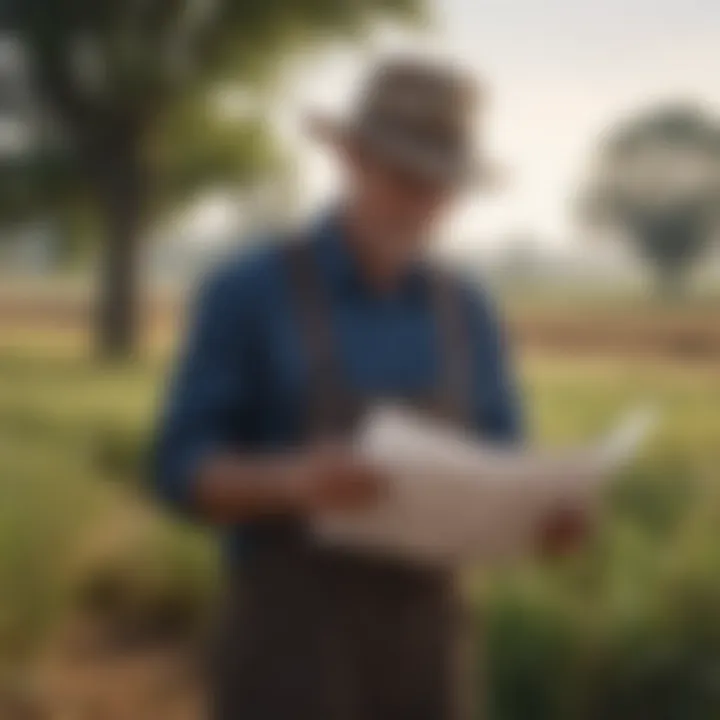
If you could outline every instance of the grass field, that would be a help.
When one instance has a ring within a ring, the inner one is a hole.
[[[720,368],[715,356],[683,364],[674,356],[540,354],[527,351],[521,361],[532,434],[541,443],[562,443],[585,438],[609,425],[619,412],[634,402],[650,402],[662,410],[662,428],[636,464],[615,486],[597,537],[579,555],[562,561],[538,562],[476,579],[480,624],[489,638],[490,680],[495,704],[492,720],[616,718],[631,720],[704,720],[720,717]],[[203,624],[214,585],[214,551],[207,537],[160,517],[143,496],[140,459],[148,440],[163,376],[163,361],[150,360],[123,367],[101,368],[92,362],[80,335],[65,330],[39,332],[15,327],[0,333],[0,659],[8,673],[48,660],[57,674],[60,639],[83,607],[112,620],[125,633],[167,626],[185,631]]]

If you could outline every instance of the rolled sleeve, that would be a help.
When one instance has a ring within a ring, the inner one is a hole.
[[[476,364],[474,391],[475,427],[478,433],[494,441],[505,443],[519,443],[523,441],[525,433],[523,413],[517,377],[503,328],[493,304],[487,297],[475,288],[466,288],[469,310],[472,353]]]
[[[237,434],[249,403],[248,365],[251,346],[250,305],[242,279],[232,272],[224,271],[210,276],[201,288],[184,348],[181,352],[167,392],[167,397],[159,423],[153,455],[152,484],[161,499],[177,509],[192,512],[198,470],[208,455],[230,448],[237,440]]]

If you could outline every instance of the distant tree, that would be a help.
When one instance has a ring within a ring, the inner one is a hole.
[[[257,88],[274,76],[281,60],[293,50],[327,38],[356,33],[378,14],[411,17],[422,0],[149,0],[0,0],[0,29],[18,42],[28,63],[33,90],[42,108],[50,116],[64,163],[53,163],[51,177],[62,179],[60,191],[70,193],[77,188],[102,222],[103,258],[97,318],[97,346],[106,357],[123,357],[135,348],[138,259],[143,226],[148,213],[196,189],[201,182],[254,177],[276,157],[265,118],[256,115],[226,123],[211,110],[218,87]],[[33,192],[33,173],[43,170],[48,157],[27,167],[26,196]],[[56,198],[57,182],[44,188]]]
[[[676,293],[691,266],[698,260],[720,226],[720,120],[689,104],[657,108],[613,129],[602,144],[592,179],[583,199],[584,216],[593,222],[623,231],[635,245],[640,254],[654,265],[663,289]]]

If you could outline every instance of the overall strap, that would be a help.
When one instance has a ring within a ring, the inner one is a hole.
[[[309,383],[308,404],[306,415],[306,431],[310,434],[328,434],[337,432],[353,411],[353,403],[348,390],[340,360],[338,342],[333,331],[331,305],[322,282],[312,244],[307,238],[301,236],[287,240],[285,247],[285,261],[290,283],[291,299],[307,361]]]
[[[357,400],[349,389],[339,354],[338,340],[333,330],[331,306],[322,282],[312,244],[304,237],[290,239],[285,245],[285,259],[290,282],[291,297],[307,359],[309,375],[309,388],[307,422],[309,432],[325,434],[347,429],[358,409]],[[432,311],[438,333],[440,364],[440,374],[438,386],[434,395],[436,409],[448,420],[461,425],[467,425],[471,419],[472,369],[467,311],[460,289],[449,273],[435,269],[430,275]]]
[[[431,276],[433,310],[439,339],[439,351],[441,363],[440,385],[438,389],[440,410],[447,419],[461,426],[468,426],[472,418],[473,394],[473,371],[471,339],[467,304],[464,299],[461,287],[451,274],[443,269],[435,269]]]

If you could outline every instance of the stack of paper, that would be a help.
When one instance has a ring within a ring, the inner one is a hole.
[[[352,515],[326,515],[315,518],[314,531],[321,542],[368,552],[378,552],[419,562],[450,563],[473,561],[492,563],[523,554],[531,547],[540,527],[554,509],[571,506],[586,507],[594,502],[605,480],[632,457],[649,430],[653,420],[649,413],[634,413],[607,438],[589,447],[559,452],[486,446],[440,423],[402,409],[385,407],[372,411],[359,438],[360,452],[382,469],[389,480],[388,492],[380,503],[372,509]]]

